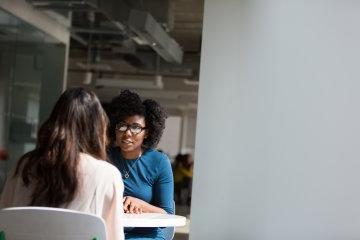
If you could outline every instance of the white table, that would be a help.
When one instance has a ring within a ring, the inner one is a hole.
[[[168,214],[152,213],[145,213],[141,214],[124,214],[124,227],[173,227],[184,226],[186,223],[186,218],[182,216]]]

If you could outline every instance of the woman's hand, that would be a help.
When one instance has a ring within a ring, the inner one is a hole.
[[[146,213],[159,213],[166,214],[166,211],[163,209],[152,205],[140,199],[133,197],[129,196],[125,196],[123,199],[123,205],[124,213],[133,213],[137,214]]]
[[[142,200],[134,197],[128,196],[127,196],[123,198],[123,205],[124,213],[131,213],[140,214],[144,212],[144,210],[145,202]]]

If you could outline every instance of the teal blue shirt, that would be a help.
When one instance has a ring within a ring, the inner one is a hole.
[[[120,171],[124,182],[124,196],[130,196],[138,198],[147,202],[157,207],[164,209],[168,214],[174,214],[173,197],[174,185],[171,165],[167,156],[153,149],[149,149],[145,151],[140,158],[133,160],[124,160],[120,153],[120,149],[115,147],[109,150],[109,158]],[[161,228],[125,228],[125,239],[164,239]]]

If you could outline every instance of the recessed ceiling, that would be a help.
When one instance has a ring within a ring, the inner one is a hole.
[[[154,98],[171,111],[177,111],[187,109],[196,109],[200,60],[203,10],[203,0],[148,0],[144,1],[138,0],[107,0],[100,2],[104,5],[98,9],[82,10],[77,5],[72,11],[72,37],[70,47],[70,54],[68,70],[68,86],[84,86],[95,91],[103,102],[109,101],[120,92],[122,84],[116,84],[116,86],[103,86],[97,83],[97,79],[132,79],[136,81],[143,81],[147,79],[151,81],[152,77],[161,76],[163,84],[163,89],[147,89],[148,84],[134,88],[128,87],[137,91],[144,97]],[[153,34],[156,40],[156,32],[150,34],[149,38],[141,39],[142,35],[128,26],[128,15],[132,8],[148,12],[156,21],[163,31],[161,36],[167,35],[170,41],[161,46],[152,41]],[[179,45],[183,53],[182,63],[180,64],[165,58],[161,53],[168,50],[166,45],[172,41]],[[52,9],[58,11],[61,7],[56,5],[56,9]],[[89,3],[90,7],[95,6]],[[92,2],[88,0],[82,2]]]

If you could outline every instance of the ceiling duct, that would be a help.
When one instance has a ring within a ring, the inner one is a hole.
[[[182,63],[183,54],[182,50],[176,41],[170,37],[160,25],[148,12],[137,10],[131,10],[128,24],[132,31],[136,33],[143,41],[147,42],[150,47],[155,51],[163,58],[167,61],[170,62]]]
[[[35,7],[44,9],[78,11],[92,11],[100,13],[115,27],[115,30],[120,30],[119,34],[125,33],[124,26],[128,25],[132,32],[128,32],[126,33],[138,43],[140,41],[149,46],[165,60],[168,62],[182,63],[183,53],[182,49],[174,39],[169,36],[162,26],[147,10],[152,11],[149,6],[141,4],[144,1],[136,0],[53,0],[27,0]],[[163,5],[165,6],[161,12],[168,12],[170,5],[168,0],[158,0],[156,5],[152,8],[156,9]],[[74,34],[83,32],[95,34],[93,33],[94,29],[80,29],[73,26],[72,25]],[[168,14],[163,14],[162,19],[165,20],[170,18]],[[107,29],[102,29],[97,32],[100,34],[105,34]],[[154,14],[161,16],[158,9]],[[167,21],[162,23],[169,25]],[[144,9],[147,11],[139,10],[136,9]],[[110,34],[117,34],[114,31]]]

